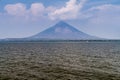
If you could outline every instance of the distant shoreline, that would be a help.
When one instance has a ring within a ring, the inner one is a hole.
[[[40,43],[45,42],[83,42],[87,43],[92,42],[120,42],[120,40],[14,40],[6,41],[2,40],[4,41],[0,41],[0,43],[31,43],[42,42]]]

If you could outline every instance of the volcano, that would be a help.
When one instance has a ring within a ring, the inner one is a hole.
[[[39,40],[43,39],[47,39],[52,40],[50,39],[55,40],[80,40],[93,39],[97,39],[97,37],[92,36],[85,33],[81,31],[80,31],[72,26],[63,21],[61,21],[59,22],[53,26],[43,31],[28,38],[29,39]]]

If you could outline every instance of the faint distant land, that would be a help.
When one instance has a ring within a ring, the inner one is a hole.
[[[72,26],[63,21],[61,21],[59,22],[53,26],[39,33],[28,38],[29,39],[34,39],[35,41],[35,39],[39,40],[41,39],[45,39],[52,40],[50,39],[55,40],[83,40],[90,39],[88,40],[94,39],[98,39],[98,38],[87,34],[83,32],[78,30]]]

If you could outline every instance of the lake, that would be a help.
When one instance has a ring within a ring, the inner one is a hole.
[[[0,43],[0,80],[120,80],[120,42],[111,42],[113,41],[107,42],[78,42],[80,41],[74,42],[76,41],[71,42],[67,41],[69,42],[20,42]]]

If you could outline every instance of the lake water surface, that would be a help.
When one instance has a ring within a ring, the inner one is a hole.
[[[21,43],[20,42],[18,43],[0,43],[0,80],[120,80],[120,42],[28,42],[30,43],[25,42]]]

